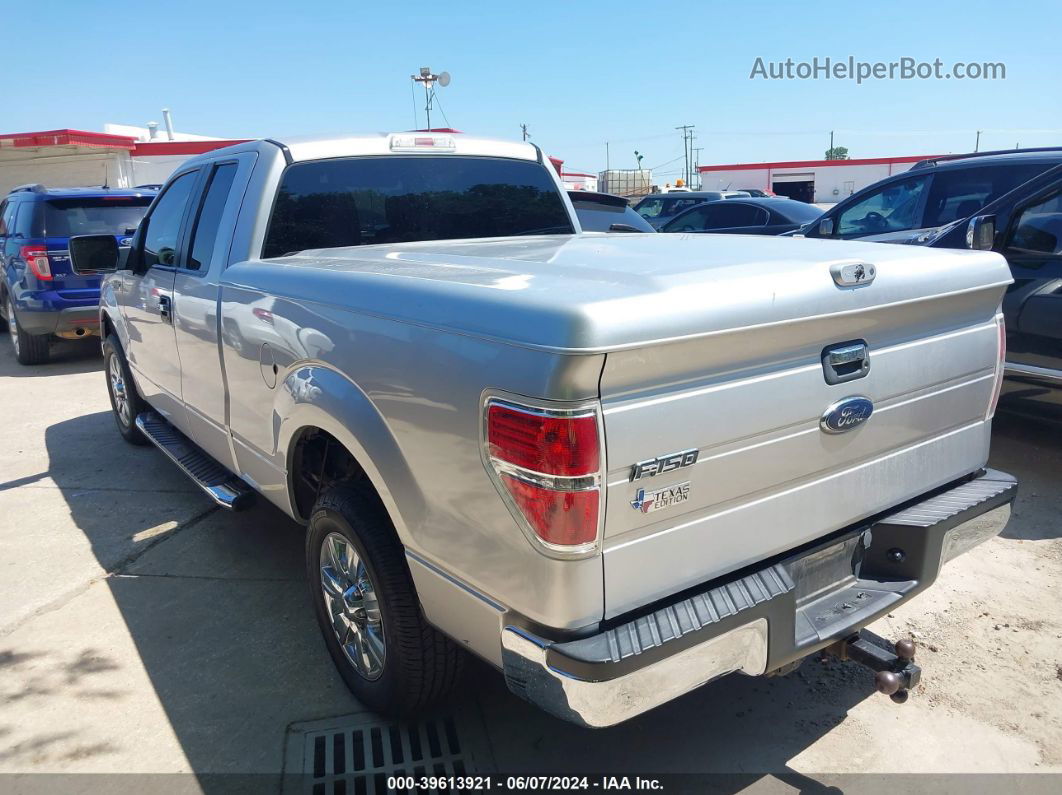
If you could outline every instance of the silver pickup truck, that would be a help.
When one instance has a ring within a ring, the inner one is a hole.
[[[100,308],[107,383],[118,429],[130,443],[154,442],[220,504],[239,510],[258,494],[306,527],[306,570],[326,646],[356,697],[379,712],[402,713],[424,708],[455,682],[465,648],[502,670],[512,691],[564,719],[588,726],[612,725],[731,672],[759,675],[784,671],[821,649],[874,668],[879,689],[902,701],[920,676],[910,640],[885,645],[863,627],[934,582],[943,563],[1003,529],[1017,485],[1011,476],[985,468],[1004,354],[1000,302],[1011,275],[997,253],[763,237],[584,233],[554,171],[535,146],[436,133],[405,133],[300,142],[252,141],[189,160],[167,181],[126,250],[111,236],[74,238],[70,248],[78,272],[106,272]]]

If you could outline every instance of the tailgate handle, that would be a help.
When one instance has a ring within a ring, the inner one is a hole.
[[[831,385],[843,383],[864,377],[870,370],[870,360],[866,342],[861,339],[828,346],[822,350],[821,359],[826,382]]]

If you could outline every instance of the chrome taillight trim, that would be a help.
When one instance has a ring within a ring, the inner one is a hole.
[[[573,404],[567,404],[518,396],[496,390],[488,390],[483,393],[481,401],[481,456],[484,468],[513,518],[523,533],[538,551],[550,557],[561,559],[580,558],[599,554],[602,546],[606,504],[604,477],[606,471],[606,456],[603,414],[599,401],[583,401]],[[539,416],[565,419],[594,418],[598,436],[599,470],[591,474],[575,476],[561,476],[537,472],[502,460],[491,454],[488,432],[489,407],[496,404],[518,412]],[[531,526],[501,479],[502,474],[542,487],[562,492],[599,490],[598,521],[595,540],[589,543],[574,545],[557,545],[542,539]]]

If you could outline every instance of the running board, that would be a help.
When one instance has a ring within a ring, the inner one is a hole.
[[[164,453],[219,505],[234,511],[244,510],[254,503],[256,493],[246,483],[206,453],[187,437],[166,420],[153,411],[146,411],[136,416],[136,425],[146,438]]]

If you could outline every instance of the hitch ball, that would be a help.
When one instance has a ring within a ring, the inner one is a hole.
[[[914,659],[916,650],[913,640],[907,639],[901,639],[894,644],[895,652],[898,658],[908,662]]]
[[[891,696],[897,693],[903,687],[904,681],[903,677],[895,672],[886,670],[878,672],[875,677],[875,684],[876,688],[880,693]]]

